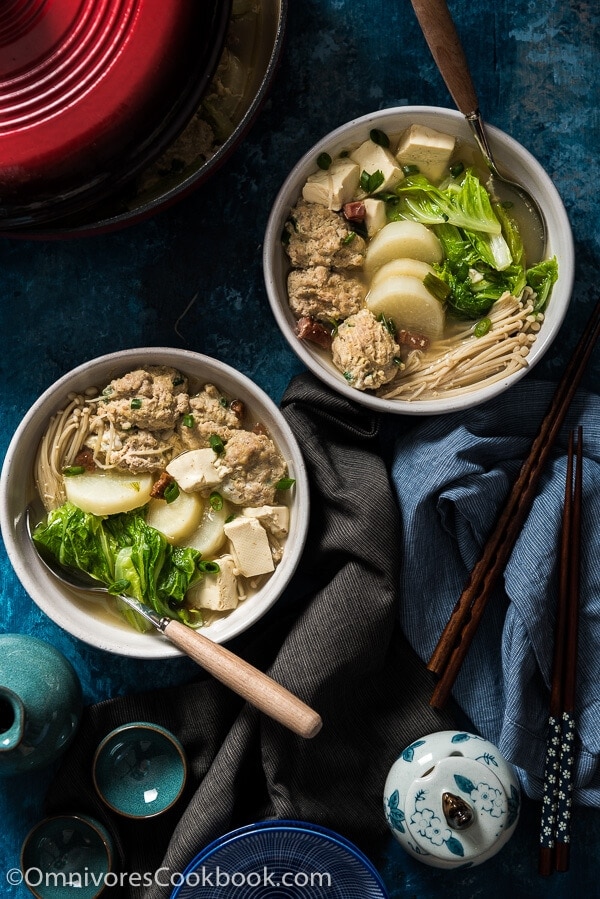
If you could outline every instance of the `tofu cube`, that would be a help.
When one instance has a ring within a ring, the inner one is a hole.
[[[275,537],[280,538],[286,537],[289,532],[289,508],[284,505],[273,506],[267,505],[259,507],[247,507],[243,508],[242,513],[244,516],[258,520],[263,527]]]
[[[232,521],[224,525],[224,531],[231,544],[231,548],[239,573],[246,577],[252,577],[271,572],[275,569],[267,533],[257,519],[243,516],[239,516]]]
[[[455,146],[455,137],[424,126],[415,124],[410,127],[402,136],[396,154],[396,160],[402,165],[416,165],[421,173],[434,183],[438,183],[447,175],[449,165]]]
[[[361,174],[364,170],[370,175],[378,171],[382,173],[384,180],[377,190],[391,190],[404,178],[403,173],[390,150],[375,143],[369,139],[362,144],[350,154],[350,158],[357,163]]]
[[[343,159],[332,163],[327,170],[320,170],[309,176],[302,192],[303,199],[307,202],[320,204],[334,211],[340,211],[343,205],[353,199],[359,186],[360,172],[357,164],[348,159]]]
[[[239,600],[237,581],[235,573],[236,565],[234,558],[230,555],[226,555],[214,560],[219,564],[220,572],[213,574],[207,574],[200,582],[189,589],[186,595],[187,600],[192,607],[200,609],[206,609],[219,612],[231,610],[237,607]]]
[[[215,464],[218,459],[213,449],[209,447],[201,449],[184,452],[171,461],[166,468],[167,472],[176,480],[180,488],[186,492],[193,492],[215,487],[220,484],[222,478]]]
[[[387,224],[386,206],[383,200],[371,198],[364,199],[365,215],[365,224],[368,236],[372,237]]]

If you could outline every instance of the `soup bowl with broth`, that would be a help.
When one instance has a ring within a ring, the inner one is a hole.
[[[225,643],[255,623],[275,603],[293,575],[304,547],[308,524],[309,498],[305,466],[296,439],[275,403],[246,376],[219,361],[190,351],[161,347],[125,350],[93,359],[68,372],[47,389],[24,416],[7,449],[0,482],[0,523],[8,556],[23,587],[43,612],[64,630],[96,648],[126,656],[157,660],[180,655],[180,651],[154,630],[139,631],[113,596],[97,596],[60,584],[44,566],[27,532],[27,507],[46,507],[43,528],[54,514],[62,527],[62,516],[89,514],[109,525],[111,538],[128,530],[117,531],[119,516],[129,516],[127,528],[144,508],[142,529],[150,525],[162,558],[194,559],[196,577],[182,599],[174,600],[169,579],[165,594],[141,597],[160,613],[180,618],[218,643]],[[140,416],[166,394],[174,420],[161,419],[165,453],[152,474],[142,471],[145,459],[160,450],[151,434],[140,444],[145,428]],[[135,419],[131,448],[138,467],[119,472],[108,457],[108,446],[120,456],[128,445],[127,430],[113,428],[115,417],[122,423],[130,412]],[[122,592],[135,581],[126,546],[113,570],[114,585],[125,576],[131,579]],[[102,436],[79,448],[80,435],[94,431]],[[259,459],[249,478],[243,468],[245,458]],[[133,373],[133,398],[127,394],[129,376]],[[172,477],[165,474],[172,460],[175,465]],[[256,566],[260,551],[264,555],[262,568]],[[104,414],[112,409],[108,425]]]
[[[289,345],[311,372],[336,391],[376,411],[415,415],[443,414],[478,405],[498,395],[526,374],[545,354],[558,333],[569,305],[574,275],[573,237],[563,203],[550,177],[527,150],[507,134],[491,126],[490,139],[499,168],[525,187],[538,199],[546,222],[546,243],[542,252],[530,230],[525,208],[499,209],[485,189],[487,169],[476,148],[466,118],[454,109],[408,106],[381,110],[348,122],[325,136],[300,159],[282,185],[271,210],[264,239],[263,264],[266,289],[273,314]],[[482,216],[486,233],[472,235]]]

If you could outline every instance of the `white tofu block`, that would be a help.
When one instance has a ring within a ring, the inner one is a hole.
[[[239,516],[232,521],[224,525],[224,531],[231,544],[232,552],[237,564],[240,574],[246,577],[252,577],[274,571],[274,564],[266,531],[257,519],[243,516]]]
[[[208,574],[197,584],[188,590],[186,598],[190,605],[199,609],[207,609],[215,611],[227,611],[237,607],[239,600],[237,581],[235,573],[236,563],[232,556],[228,555],[215,559],[221,570],[215,574]]]
[[[421,173],[436,184],[448,174],[448,168],[455,145],[455,137],[424,126],[415,124],[411,126],[402,136],[396,154],[396,160],[402,165],[416,165]]]
[[[276,537],[281,538],[286,536],[289,532],[289,508],[284,505],[273,506],[267,505],[259,507],[247,507],[243,508],[242,513],[244,516],[257,519],[266,530]]]
[[[403,173],[390,150],[375,143],[369,139],[362,144],[350,154],[350,158],[358,164],[361,174],[364,170],[371,175],[378,171],[382,173],[384,181],[376,190],[391,190],[404,178]]]
[[[213,449],[211,447],[184,452],[171,461],[166,468],[167,472],[175,479],[182,490],[188,492],[199,491],[203,489],[215,487],[220,484],[222,478],[215,464],[218,458]]]
[[[365,224],[368,236],[372,237],[387,224],[387,219],[385,202],[382,200],[371,198],[364,199],[365,215]]]
[[[360,173],[358,165],[347,158],[332,163],[328,170],[320,170],[309,176],[302,192],[303,197],[305,201],[322,205],[334,211],[339,211],[344,204],[352,200],[356,193],[359,185]]]

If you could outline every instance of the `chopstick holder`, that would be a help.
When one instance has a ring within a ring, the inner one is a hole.
[[[569,439],[560,553],[559,590],[557,609],[546,758],[544,773],[544,786],[540,827],[539,870],[540,875],[548,875],[554,871],[567,871],[569,866],[573,780],[575,721],[574,712],[575,706],[578,635],[583,454],[583,432],[579,426],[577,440],[575,482],[573,487],[574,437],[571,431]]]
[[[458,600],[431,656],[426,667],[439,677],[429,704],[438,710],[444,707],[477,629],[489,597],[497,581],[503,572],[532,503],[540,476],[582,377],[586,366],[600,333],[600,300],[594,309],[557,386],[548,410],[508,497],[503,511],[487,541],[480,559],[474,568],[467,584]]]

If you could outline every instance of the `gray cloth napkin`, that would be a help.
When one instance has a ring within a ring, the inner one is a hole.
[[[582,391],[577,394],[539,482],[534,501],[504,572],[490,601],[455,685],[454,697],[480,733],[498,746],[504,757],[518,767],[522,785],[532,798],[541,799],[546,742],[558,583],[558,550],[564,499],[568,430],[583,426],[584,465],[578,682],[576,711],[575,802],[600,806],[600,396]],[[421,658],[427,660],[477,560],[550,404],[555,386],[528,378],[494,400],[468,411],[423,421],[408,434],[397,435],[392,472],[402,520],[401,552],[402,560],[398,584],[402,629]]]
[[[75,811],[92,813],[109,825],[119,844],[122,871],[148,874],[161,867],[162,882],[181,872],[207,843],[235,827],[269,817],[302,819],[329,827],[351,839],[373,858],[389,839],[383,809],[383,787],[389,768],[403,749],[421,735],[454,727],[451,712],[436,713],[428,705],[433,680],[399,630],[397,613],[400,557],[400,521],[379,438],[381,418],[322,387],[310,374],[294,378],[281,402],[283,411],[302,448],[310,478],[311,516],[308,541],[300,565],[288,589],[273,609],[232,647],[319,710],[325,726],[314,740],[301,739],[242,702],[209,677],[178,687],[112,699],[87,709],[78,736],[68,752],[47,795],[46,812]],[[156,818],[137,823],[109,815],[95,795],[90,777],[91,760],[98,741],[116,725],[133,720],[150,720],[171,729],[183,743],[192,768],[186,795],[174,809]],[[127,895],[157,899],[169,896],[172,888],[154,883],[148,887],[125,887]]]

